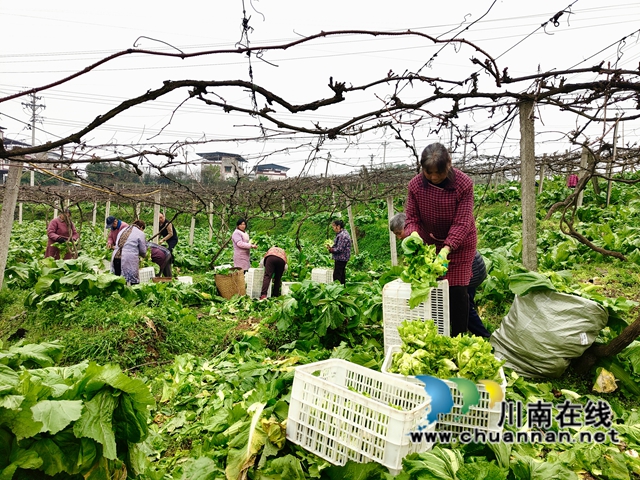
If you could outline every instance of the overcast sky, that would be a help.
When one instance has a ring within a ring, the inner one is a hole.
[[[638,68],[640,48],[637,30],[640,26],[640,2],[622,1],[611,4],[594,0],[561,1],[473,0],[442,2],[419,0],[376,1],[240,0],[157,2],[138,0],[106,2],[26,0],[0,3],[0,97],[59,80],[114,52],[138,45],[149,50],[190,52],[234,47],[243,42],[241,26],[244,8],[249,18],[251,46],[281,44],[323,31],[353,29],[392,31],[413,30],[436,36],[450,37],[488,13],[460,36],[474,42],[497,59],[500,68],[508,67],[512,76],[577,66],[590,66],[603,61],[617,62],[621,68]],[[305,102],[331,96],[328,79],[357,84],[384,77],[389,72],[415,72],[452,79],[465,79],[479,67],[470,64],[471,50],[447,48],[427,67],[425,63],[440,47],[423,40],[346,35],[317,41],[285,51],[264,52],[264,61],[252,56],[251,65],[254,81],[293,102]],[[259,161],[290,167],[290,175],[299,173],[310,154],[309,137],[299,136],[292,140],[223,142],[260,135],[254,119],[238,114],[224,114],[190,100],[173,115],[174,108],[187,96],[185,90],[122,114],[84,139],[88,145],[113,144],[112,151],[127,153],[126,145],[169,145],[183,141],[203,139],[216,142],[189,147],[186,160],[193,160],[196,152],[224,151],[243,155],[252,165]],[[137,55],[117,59],[84,76],[39,94],[38,105],[43,105],[35,136],[38,145],[68,135],[124,100],[160,86],[164,80],[198,79],[203,80],[249,79],[249,62],[246,56],[226,54],[185,60]],[[326,142],[319,156],[326,159],[331,152],[328,173],[339,174],[384,159],[389,164],[410,163],[409,151],[387,131],[356,138],[348,147],[345,141]],[[0,103],[0,123],[7,137],[31,143],[30,112],[22,105],[30,100],[26,97]],[[363,95],[347,106],[298,115],[298,123],[331,125],[342,121],[356,112],[381,105],[374,95]],[[575,119],[544,117],[536,129],[538,151],[565,151],[557,133],[575,127]],[[415,133],[419,149],[434,141],[449,142],[448,131],[436,135],[423,128]],[[502,143],[505,132],[499,132],[481,145],[487,153],[494,153]],[[517,129],[509,134],[502,153],[518,155]],[[565,13],[556,25],[539,26],[570,5],[572,14]],[[249,101],[249,95],[244,91],[227,92],[229,101]],[[312,174],[324,173],[327,166],[322,160],[306,170]],[[469,129],[481,128],[485,119],[469,118]],[[614,43],[627,35],[626,43],[619,49]],[[626,135],[631,138],[637,131],[627,125]],[[412,96],[410,87],[403,94]]]

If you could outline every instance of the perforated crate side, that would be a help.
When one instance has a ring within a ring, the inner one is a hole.
[[[139,279],[140,283],[144,283],[151,282],[153,277],[155,276],[155,272],[154,267],[147,267],[139,269]]]
[[[295,283],[299,283],[297,282],[282,282],[281,289],[281,293],[282,295],[286,295],[290,293],[291,289],[289,288]]]
[[[475,430],[486,432],[495,431],[502,431],[502,427],[498,426],[501,413],[501,401],[489,408],[490,400],[486,387],[482,384],[476,384],[480,397],[478,405],[470,407],[466,414],[461,413],[463,403],[462,396],[454,382],[443,379],[450,389],[454,403],[451,413],[444,415],[440,413],[435,431],[442,432],[451,432],[456,435],[464,431],[471,432]],[[389,372],[392,362],[394,353],[400,351],[400,347],[396,346],[387,351],[381,370],[384,373],[417,385],[424,385],[413,376],[406,376]],[[503,397],[505,396],[507,383],[503,368],[500,368],[499,372]]]
[[[251,268],[245,273],[246,293],[249,297],[255,298],[259,298],[262,284],[262,280],[264,273],[264,268],[259,267],[257,268]]]
[[[438,333],[450,337],[449,302],[448,280],[438,281],[438,286],[431,289],[428,299],[414,308],[409,308],[409,300],[411,293],[411,285],[398,279],[386,284],[383,289],[383,324],[384,346],[385,354],[391,347],[401,345],[398,328],[404,320],[433,320],[438,329]]]
[[[312,269],[311,280],[315,282],[328,284],[333,282],[333,269],[317,268]]]
[[[423,431],[433,431],[434,425],[426,426],[425,421],[429,408],[430,399],[423,388],[343,360],[333,359],[296,368],[292,390],[287,425],[287,438],[298,445],[336,465],[343,465],[349,460],[361,463],[376,461],[391,469],[402,468],[401,460],[409,453],[425,451],[431,448],[432,444],[424,441],[413,443],[408,433],[423,427]]]
[[[259,267],[255,268],[250,268],[245,274],[246,289],[246,293],[249,297],[254,298],[259,298],[261,293],[263,279],[264,277],[264,267]],[[271,296],[272,283],[271,283],[267,292],[267,296]]]

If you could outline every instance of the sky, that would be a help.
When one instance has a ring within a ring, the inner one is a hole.
[[[24,0],[20,2],[0,2],[0,97],[60,80],[113,53],[134,47],[163,52],[232,49],[248,41],[242,34],[243,8],[249,20],[248,39],[252,47],[284,44],[325,30],[360,29],[383,31],[414,31],[445,38],[458,34],[488,51],[511,76],[609,62],[623,68],[637,68],[640,60],[640,2],[615,0],[610,4],[594,0],[540,0],[532,3],[521,0],[454,0],[449,2],[356,0],[253,0],[182,1],[169,4],[144,0],[104,2]],[[306,102],[330,96],[329,78],[355,85],[385,77],[389,73],[415,72],[460,81],[479,69],[468,60],[475,54],[469,47],[445,47],[430,64],[426,63],[441,48],[423,39],[344,35],[318,40],[286,50],[264,51],[262,57],[228,54],[182,59],[137,54],[118,58],[85,75],[38,94],[37,145],[74,133],[95,118],[127,99],[162,86],[164,80],[249,80],[250,68],[254,82],[293,102]],[[195,162],[198,152],[221,151],[243,155],[250,167],[261,161],[290,168],[289,174],[340,174],[385,161],[386,165],[411,164],[410,151],[387,129],[349,139],[326,140],[318,151],[314,150],[315,137],[301,134],[260,141],[257,120],[245,114],[220,112],[192,100],[183,90],[128,111],[83,138],[89,153],[103,156],[140,149],[191,143],[179,151],[181,161]],[[378,108],[393,89],[382,87],[351,98],[346,104],[296,115],[295,122],[301,125],[334,125],[363,111]],[[31,143],[29,97],[0,102],[0,122],[6,137]],[[565,151],[562,133],[576,127],[576,118],[540,112],[536,140],[536,152]],[[478,153],[518,155],[518,129],[500,131],[481,142]],[[450,132],[421,126],[412,133],[419,150],[433,141],[449,142]],[[246,91],[237,89],[219,93],[225,100],[251,106],[251,97]],[[487,125],[488,119],[477,116],[459,119],[472,132]],[[426,93],[406,84],[401,92],[403,99],[414,100]],[[625,125],[625,135],[632,140],[638,131],[633,125]],[[540,26],[565,9],[557,25]],[[315,153],[316,162],[306,162]]]

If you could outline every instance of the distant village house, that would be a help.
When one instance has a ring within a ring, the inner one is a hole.
[[[255,167],[255,174],[256,178],[265,177],[269,180],[277,180],[286,179],[287,175],[286,173],[289,169],[289,168],[274,164],[260,164]]]
[[[212,167],[219,169],[220,176],[220,180],[225,181],[229,179],[237,179],[244,176],[244,166],[247,162],[243,157],[237,154],[220,152],[210,152],[208,153],[198,153],[199,156],[203,158],[203,160],[199,162],[201,166],[201,178],[204,178],[206,170]]]

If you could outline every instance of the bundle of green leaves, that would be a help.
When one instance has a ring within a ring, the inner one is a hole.
[[[409,307],[414,308],[421,303],[427,300],[431,288],[437,286],[437,279],[447,273],[447,267],[445,261],[436,255],[436,246],[425,244],[417,232],[413,232],[403,240],[401,245],[404,255],[405,267],[400,277],[403,282],[411,283],[411,293],[409,301]]]
[[[499,371],[504,362],[496,359],[492,351],[491,343],[481,337],[462,335],[453,338],[440,335],[433,321],[416,321],[404,321],[398,330],[403,343],[399,352],[394,353],[390,372],[405,375],[429,375],[441,378],[462,377],[476,382],[483,379],[500,381]]]
[[[125,478],[128,472],[137,473],[131,455],[136,444],[143,441],[148,435],[149,406],[154,406],[155,402],[147,386],[140,380],[128,377],[115,365],[100,366],[91,361],[65,367],[52,366],[60,359],[62,348],[59,341],[34,345],[16,345],[4,350],[0,344],[0,454],[0,478],[35,478],[28,471],[39,470],[50,476],[61,474],[91,478]]]

